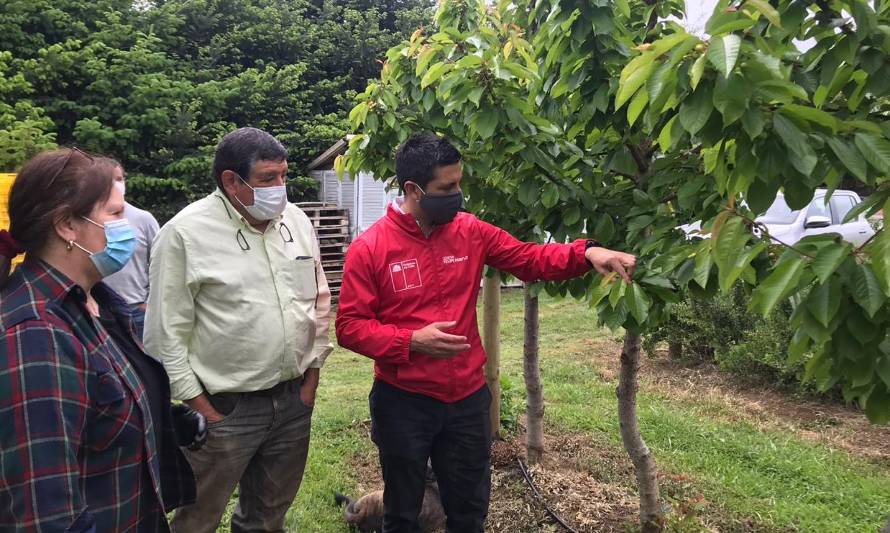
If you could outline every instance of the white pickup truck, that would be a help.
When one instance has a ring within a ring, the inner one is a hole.
[[[875,232],[863,214],[847,223],[842,223],[848,212],[862,201],[857,193],[847,190],[836,190],[826,203],[827,189],[817,189],[812,200],[804,209],[792,210],[785,201],[782,193],[778,194],[776,200],[764,214],[756,218],[757,222],[764,224],[773,238],[786,244],[793,244],[808,236],[829,233],[837,233],[845,240],[857,246],[866,242]],[[701,236],[700,221],[679,227],[690,236]]]

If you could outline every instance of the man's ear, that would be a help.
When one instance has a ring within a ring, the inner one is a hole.
[[[222,187],[225,193],[230,197],[234,196],[236,194],[237,190],[238,181],[240,181],[237,174],[233,171],[229,170],[224,170],[221,175],[221,179]]]
[[[411,197],[418,201],[423,195],[418,185],[414,181],[410,181],[405,183],[404,190],[405,188],[405,197]]]

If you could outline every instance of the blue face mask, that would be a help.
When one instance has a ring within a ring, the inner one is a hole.
[[[120,271],[128,262],[134,253],[136,245],[136,237],[131,227],[126,219],[122,219],[108,222],[103,225],[93,221],[86,217],[82,218],[97,226],[104,228],[106,240],[106,247],[102,251],[94,253],[84,248],[75,242],[71,242],[80,249],[89,254],[92,261],[103,278]]]

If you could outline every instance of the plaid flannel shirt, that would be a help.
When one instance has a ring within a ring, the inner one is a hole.
[[[28,260],[14,272],[0,294],[0,327],[6,332],[0,344],[0,531],[143,532],[168,531],[165,511],[194,500],[194,478],[176,443],[169,417],[163,421],[159,441],[154,440],[157,429],[151,418],[146,393],[135,370],[104,329],[85,311],[85,292],[57,270],[38,260]],[[123,301],[101,283],[92,292],[98,303],[124,322],[141,349],[141,313],[132,313]],[[155,442],[160,442],[162,450],[156,450]]]

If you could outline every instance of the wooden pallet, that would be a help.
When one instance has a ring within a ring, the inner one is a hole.
[[[349,237],[349,224],[333,226],[320,226],[315,228],[319,239],[329,239],[337,237]]]
[[[322,265],[331,291],[333,304],[338,303],[346,251],[349,245],[350,237],[349,211],[334,204],[319,202],[305,202],[296,204],[307,216],[312,223],[318,238],[321,255]]]

